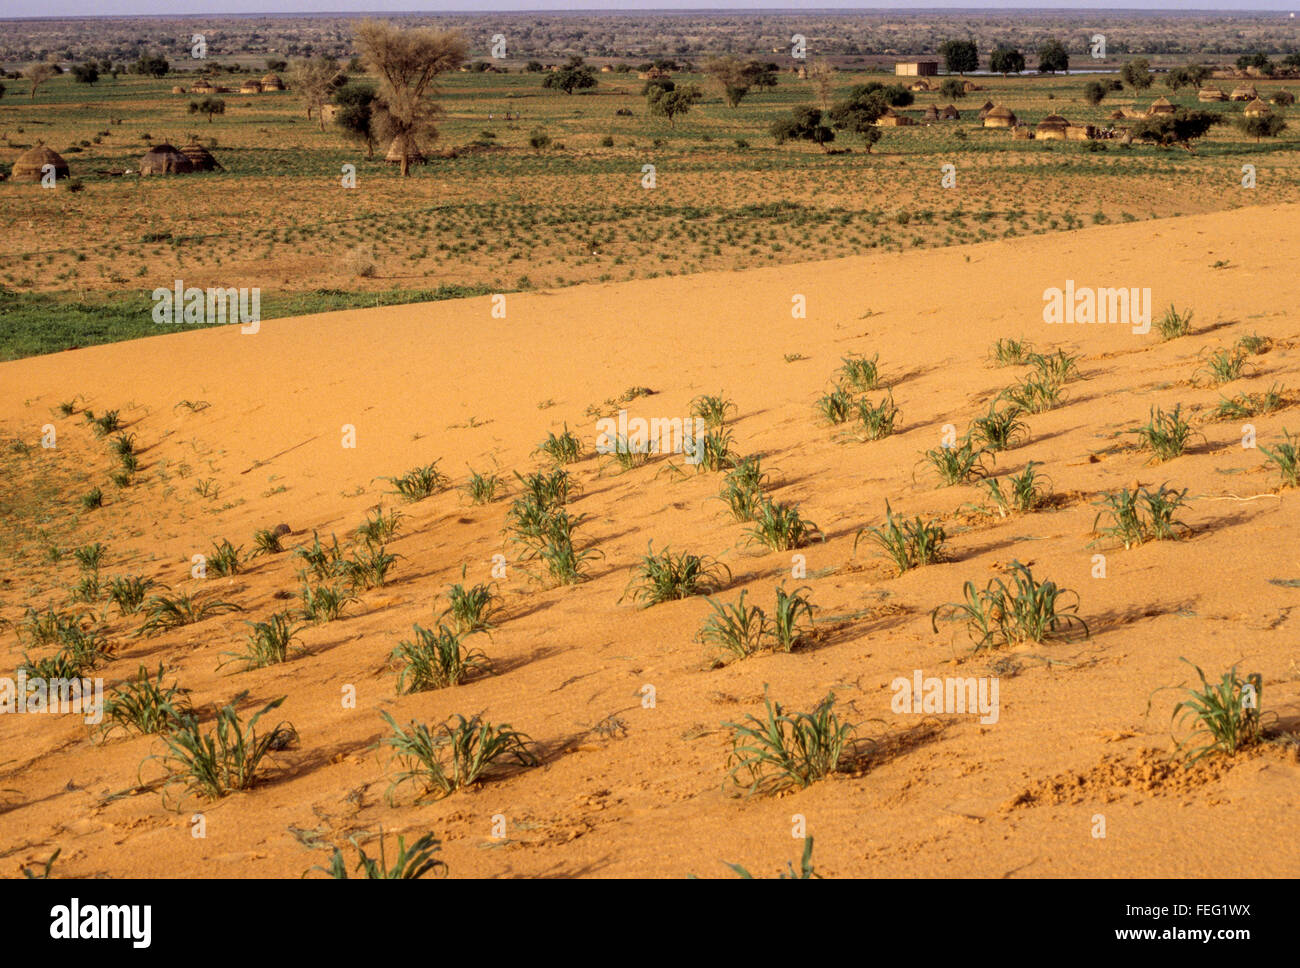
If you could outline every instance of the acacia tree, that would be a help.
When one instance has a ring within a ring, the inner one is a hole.
[[[406,177],[417,137],[437,138],[437,131],[432,121],[440,109],[430,99],[437,75],[458,67],[467,59],[468,43],[459,31],[439,31],[431,29],[401,30],[389,23],[366,19],[355,30],[364,65],[379,79],[379,96],[383,103],[383,110],[376,113],[382,135],[397,138],[400,154],[400,175]]]
[[[1215,112],[1180,110],[1173,116],[1165,115],[1140,120],[1132,127],[1132,138],[1136,140],[1154,143],[1162,147],[1180,146],[1193,154],[1192,142],[1204,136],[1210,128],[1225,121],[1224,116]]]
[[[1069,64],[1069,53],[1059,39],[1053,38],[1044,43],[1039,49],[1039,60],[1038,73],[1055,73],[1059,70],[1068,74]]]
[[[1025,59],[1021,51],[1015,48],[1000,46],[991,53],[990,60],[990,71],[1006,75],[1023,72],[1025,68]]]
[[[688,113],[692,105],[702,98],[702,92],[694,85],[686,85],[679,88],[655,84],[646,94],[651,115],[667,118],[671,127],[675,127],[675,119]]]
[[[707,59],[702,66],[703,72],[715,81],[721,90],[725,103],[734,109],[754,89],[772,88],[776,86],[776,76],[775,65],[765,65],[755,60],[743,61],[735,56],[729,54]]]
[[[1124,82],[1136,91],[1148,88],[1152,85],[1154,79],[1149,69],[1149,63],[1144,57],[1128,61],[1121,70],[1121,76]]]
[[[324,121],[322,109],[329,101],[334,91],[340,84],[341,76],[337,61],[324,55],[311,58],[300,58],[293,61],[290,71],[290,86],[305,103],[309,120],[316,113],[320,129],[324,131]]]
[[[568,62],[558,70],[547,74],[542,87],[550,89],[557,88],[569,95],[573,94],[575,90],[594,88],[598,83],[594,72],[590,67],[585,66],[583,58],[575,55],[570,57]]]
[[[33,101],[39,86],[54,75],[54,66],[47,62],[37,62],[28,66],[23,72],[23,76],[29,80],[31,85],[30,96]]]
[[[376,92],[373,86],[359,83],[350,83],[336,90],[332,99],[340,109],[335,121],[349,139],[363,143],[367,150],[367,158],[373,158],[377,135],[375,122],[376,108]]]
[[[978,49],[976,43],[971,40],[947,40],[940,47],[940,54],[944,57],[946,69],[949,73],[964,74],[978,69]]]
[[[830,109],[830,101],[833,91],[836,68],[828,61],[824,59],[817,59],[808,66],[808,77],[817,93],[817,97],[824,113]]]
[[[778,145],[793,140],[806,140],[815,142],[825,151],[825,145],[835,140],[835,134],[831,127],[822,123],[824,113],[813,105],[794,107],[790,117],[772,122],[769,129]]]
[[[209,123],[211,123],[215,114],[224,114],[226,105],[223,99],[206,97],[198,102],[190,101],[188,109],[191,114],[203,114],[207,116]]]
[[[1280,116],[1271,112],[1261,116],[1243,117],[1238,118],[1235,123],[1242,132],[1248,136],[1253,137],[1257,143],[1264,137],[1277,137],[1287,126],[1285,120]]]

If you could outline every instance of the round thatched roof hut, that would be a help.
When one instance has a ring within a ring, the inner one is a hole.
[[[190,161],[194,171],[224,171],[224,169],[209,151],[196,140],[183,146],[179,151]]]
[[[949,104],[940,111],[940,116],[942,120],[960,120],[960,112],[953,104]]]
[[[1005,106],[999,105],[988,110],[984,116],[984,127],[996,127],[1009,128],[1015,126],[1017,119],[1013,112]]]
[[[909,90],[916,92],[924,92],[932,90],[929,82],[924,79],[919,79],[909,84]]]
[[[263,85],[259,81],[252,79],[247,79],[241,85],[239,91],[242,94],[254,94],[263,92]]]
[[[38,145],[22,153],[15,162],[11,171],[11,180],[23,182],[40,182],[45,174],[45,166],[51,164],[56,178],[68,178],[70,174],[68,164],[60,155],[44,145]]]
[[[1172,102],[1163,96],[1158,98],[1153,102],[1148,110],[1148,115],[1152,116],[1161,115],[1171,115],[1175,113],[1176,109]]]
[[[279,75],[273,72],[265,75],[261,78],[261,87],[263,91],[281,91],[285,90],[285,86]]]
[[[190,93],[197,94],[209,94],[216,93],[217,89],[210,83],[206,81],[201,81],[190,88]]]
[[[987,115],[988,112],[993,109],[994,105],[992,101],[986,100],[979,110],[977,115],[979,120],[983,121]]]
[[[1251,101],[1258,97],[1256,89],[1253,85],[1248,85],[1235,88],[1230,95],[1230,100],[1235,101]]]
[[[1228,97],[1226,93],[1219,87],[1209,87],[1198,90],[1198,101],[1203,102],[1219,102],[1226,101]]]
[[[1108,120],[1122,120],[1126,118],[1126,114],[1122,108],[1117,108],[1107,116]]]
[[[1017,124],[1012,127],[1013,138],[1023,140],[1032,140],[1034,137],[1034,130],[1027,124]]]
[[[967,94],[981,90],[982,88],[974,82],[968,79],[963,82],[963,89]]]
[[[1243,111],[1245,115],[1251,117],[1258,117],[1270,114],[1271,110],[1267,103],[1260,99],[1256,98],[1247,104]]]
[[[394,138],[385,157],[386,162],[400,164],[402,159],[402,153],[403,135]],[[425,164],[427,159],[415,141],[409,140],[408,159],[409,163]]]
[[[931,121],[935,121],[939,119],[939,111],[936,105],[931,104],[927,107],[924,113],[924,120]]]
[[[1274,93],[1270,99],[1274,105],[1285,106],[1294,104],[1295,100],[1295,95],[1288,91],[1281,90]]]
[[[192,162],[188,157],[169,144],[161,143],[153,146],[142,158],[139,171],[140,175],[192,173],[195,169]]]
[[[1055,114],[1050,114],[1035,127],[1035,138],[1041,140],[1067,140],[1066,131],[1070,123],[1062,116]]]

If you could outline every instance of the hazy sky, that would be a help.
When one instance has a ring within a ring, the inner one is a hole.
[[[576,0],[448,0],[444,3],[415,2],[399,0],[189,0],[0,0],[0,18],[23,17],[107,16],[129,14],[182,14],[340,12],[418,12],[507,11],[596,9],[605,11],[686,10],[788,10],[792,9],[847,10],[891,9],[895,10],[1044,8],[1093,12],[1101,9],[1184,10],[1232,10],[1226,0],[1090,0],[965,0],[959,3],[853,0],[817,0],[802,4],[788,0],[752,0],[742,3],[717,0],[603,0],[599,2]],[[1237,11],[1300,11],[1300,0],[1246,0]]]

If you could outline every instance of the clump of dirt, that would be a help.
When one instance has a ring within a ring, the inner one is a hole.
[[[1084,802],[1115,802],[1130,793],[1164,795],[1189,792],[1220,779],[1239,762],[1239,758],[1210,757],[1187,767],[1158,750],[1147,748],[1134,754],[1112,754],[1105,756],[1094,766],[1085,772],[1071,771],[1034,782],[1001,806],[1002,813],[1029,806],[1076,804]]]

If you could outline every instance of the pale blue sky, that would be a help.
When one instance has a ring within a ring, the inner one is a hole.
[[[584,8],[579,0],[449,0],[445,3],[404,3],[400,0],[189,0],[0,0],[0,17],[70,17],[132,15],[288,14],[308,12],[431,12],[558,11],[593,8],[602,11],[709,10],[864,10],[879,9],[920,11],[939,8],[948,10],[1027,9],[1076,10],[1084,14],[1106,9],[1143,10],[1195,10],[1231,12],[1270,11],[1281,12],[1300,11],[1300,0],[1250,0],[1234,11],[1222,0],[1131,0],[1127,3],[1089,0],[971,0],[949,4],[931,2],[909,3],[904,0],[873,3],[868,0],[818,0],[804,5],[785,0],[756,0],[729,4],[720,0],[609,0]]]

